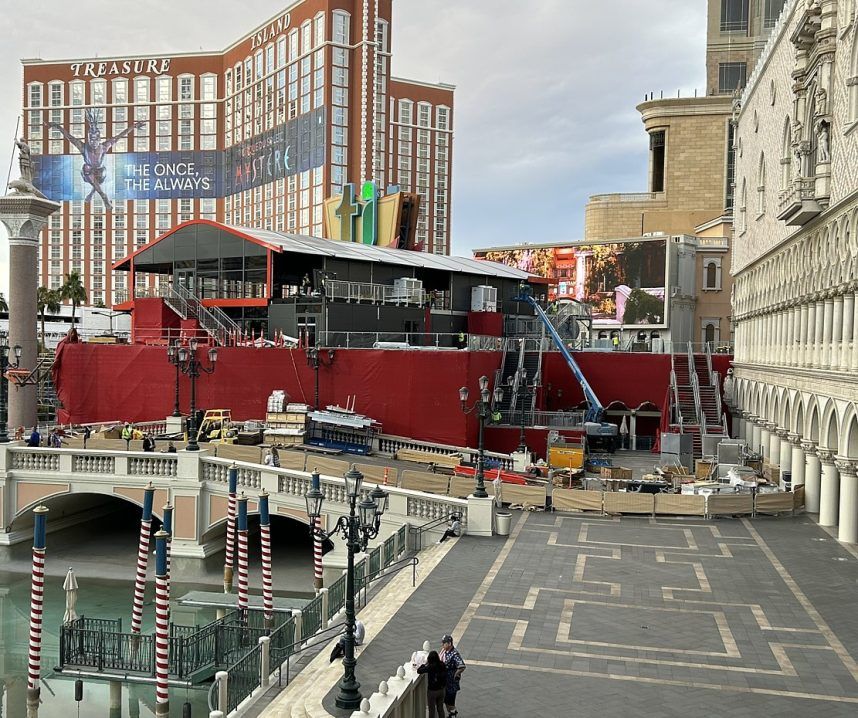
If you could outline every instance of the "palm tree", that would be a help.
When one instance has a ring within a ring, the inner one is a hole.
[[[60,311],[61,306],[59,293],[44,286],[39,286],[37,294],[37,308],[41,321],[41,342],[43,349],[45,346],[45,316],[46,312],[54,314]]]
[[[8,312],[8,304],[3,294],[4,293],[0,293],[0,312]]]
[[[76,307],[87,301],[87,296],[86,291],[81,281],[80,275],[78,271],[73,271],[66,276],[66,281],[59,290],[59,295],[62,300],[70,301],[72,305],[72,324],[75,325]]]

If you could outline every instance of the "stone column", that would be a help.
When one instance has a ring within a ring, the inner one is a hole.
[[[858,543],[858,479],[856,462],[850,460],[844,457],[837,457],[836,466],[840,476],[839,503],[838,540],[847,543]]]
[[[751,449],[755,452],[761,452],[762,440],[762,426],[758,422],[760,421],[759,417],[752,417],[751,436]]]
[[[821,477],[819,515],[819,525],[824,526],[836,526],[838,519],[839,476],[836,465],[834,452],[828,449],[819,448],[818,453],[822,468]]]
[[[840,369],[843,371],[848,371],[851,364],[851,355],[853,336],[855,299],[853,291],[848,291],[843,297],[843,309],[842,340],[840,356]]]
[[[802,366],[807,365],[807,349],[808,345],[807,340],[809,312],[809,306],[804,302],[800,307],[799,327],[798,336],[798,356],[796,364]]]
[[[844,297],[841,293],[833,298],[833,311],[832,342],[830,360],[829,365],[831,369],[840,369],[841,344],[843,335]]]
[[[797,358],[798,352],[798,340],[799,318],[798,310],[796,306],[792,306],[788,311],[788,332],[787,336],[788,348],[787,354],[788,358],[788,364],[794,366],[798,364]]]
[[[833,325],[834,303],[833,297],[829,296],[825,298],[823,305],[823,318],[820,366],[826,369],[831,366],[831,350]]]
[[[853,311],[853,326],[852,331],[853,341],[851,351],[851,356],[850,365],[851,371],[858,371],[858,311]],[[853,301],[857,309],[858,307],[858,289],[853,294]]]
[[[39,285],[38,262],[38,246],[41,230],[46,226],[49,216],[60,208],[59,204],[32,194],[12,194],[0,198],[0,220],[5,226],[9,234],[9,347],[21,346],[20,368],[33,370],[36,365],[38,354],[37,322],[37,290]],[[10,388],[8,406],[8,426],[12,434],[17,426],[33,427],[37,420],[37,386],[29,385],[18,389]]]
[[[824,311],[825,303],[821,300],[815,301],[816,313],[812,355],[813,357],[812,366],[818,368],[822,366],[824,326]]]
[[[805,474],[805,504],[807,513],[819,513],[820,497],[821,465],[816,452],[818,447],[814,441],[802,440],[801,445],[806,457]]]
[[[770,455],[771,433],[765,424],[765,421],[760,426],[760,435],[759,444],[755,450],[759,451],[765,461]]]
[[[808,319],[807,323],[805,336],[803,340],[804,346],[803,355],[804,353],[804,366],[812,366],[814,357],[814,345],[816,330],[816,304],[810,301],[806,306]]]
[[[778,428],[778,436],[780,440],[779,467],[779,475],[781,487],[783,485],[785,472],[791,472],[792,447],[788,440],[789,433],[784,429]],[[792,482],[792,478],[789,480]]]
[[[768,455],[769,463],[775,465],[779,462],[780,456],[780,439],[778,435],[778,429],[777,425],[773,423],[768,423],[767,427],[769,434]]]
[[[806,461],[804,452],[801,446],[800,436],[797,434],[789,434],[788,436],[791,446],[791,459],[790,464],[792,476],[792,484],[793,488],[805,484],[805,463]]]

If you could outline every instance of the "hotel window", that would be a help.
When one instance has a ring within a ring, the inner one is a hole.
[[[442,130],[449,130],[449,108],[441,106],[436,108],[437,118],[437,129]]]
[[[287,60],[287,55],[286,36],[284,35],[277,40],[276,49],[277,47],[277,67],[281,68],[285,67]]]
[[[243,78],[242,63],[237,63],[234,70],[235,74],[235,91],[237,92],[242,89],[242,76]]]
[[[730,94],[738,89],[744,88],[746,81],[746,76],[747,64],[743,62],[719,63],[719,94]]]
[[[785,0],[765,0],[764,15],[764,28],[767,29],[773,28],[784,6]]]
[[[29,107],[42,107],[42,96],[43,86],[39,83],[34,83],[29,86]]]
[[[312,48],[312,25],[310,20],[306,20],[301,26],[301,54],[303,55],[309,52]]]
[[[314,40],[314,45],[317,47],[321,45],[325,42],[325,14],[320,12],[314,16],[313,24]]]
[[[398,103],[398,122],[404,124],[412,124],[412,117],[413,103],[409,100],[404,100],[400,99]]]
[[[156,85],[157,101],[160,103],[172,102],[172,77],[158,77],[156,80]]]
[[[128,101],[128,81],[125,79],[116,79],[112,81],[112,87],[111,98],[112,104],[126,104]]]
[[[665,146],[666,136],[665,131],[650,132],[650,151],[651,171],[650,192],[664,192],[665,163]]]
[[[172,121],[168,119],[163,121],[159,119],[157,123],[157,151],[170,151],[172,148],[172,139],[171,135],[172,131]],[[160,113],[161,108],[159,106],[159,115]],[[166,109],[170,108],[162,108]]]
[[[705,258],[703,265],[703,286],[704,290],[722,290],[721,279],[721,260],[718,258]]]
[[[216,203],[214,198],[204,198],[200,200],[200,218],[214,221],[216,218]]]
[[[747,31],[749,14],[748,9],[749,4],[748,0],[722,0],[721,7],[721,13],[720,30],[723,32]]]
[[[418,113],[417,124],[422,127],[429,127],[431,120],[431,104],[422,102],[418,104]]]
[[[300,54],[298,29],[293,29],[289,34],[289,61],[291,62],[297,59]]]
[[[333,11],[333,42],[345,45],[349,45],[350,23],[350,17],[349,13],[342,11]]]
[[[93,80],[90,85],[91,97],[91,104],[96,105],[102,105],[106,104],[106,80]]]
[[[180,199],[179,204],[179,222],[185,222],[193,219],[193,199]]]
[[[27,140],[40,140],[43,136],[43,112],[40,110],[36,110],[27,112],[28,123]]]
[[[52,83],[49,85],[50,93],[50,105],[53,107],[59,107],[63,105],[63,83]]]

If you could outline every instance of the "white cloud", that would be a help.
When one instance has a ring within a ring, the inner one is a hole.
[[[705,3],[685,0],[542,0],[536,3],[519,0],[395,0],[393,26],[393,75],[433,82],[442,81],[456,84],[453,195],[452,205],[454,252],[466,255],[472,247],[517,239],[577,238],[583,231],[583,208],[589,193],[644,190],[646,178],[646,141],[635,105],[649,92],[702,89],[704,80]],[[0,78],[0,137],[0,172],[9,165],[12,136],[21,99],[21,57],[41,57],[45,59],[177,52],[220,49],[237,39],[236,29],[249,30],[286,6],[276,0],[244,0],[241,4],[222,0],[160,0],[119,4],[105,0],[77,0],[72,14],[65,0],[42,0],[24,5],[12,3],[0,16],[0,66],[7,69]],[[0,251],[0,291],[8,284],[7,242]]]

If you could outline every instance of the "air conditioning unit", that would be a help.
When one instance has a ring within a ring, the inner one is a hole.
[[[414,278],[403,277],[394,279],[392,297],[393,301],[421,304],[423,288],[422,280]]]
[[[471,295],[471,312],[497,312],[497,288],[492,286],[481,285],[472,288]]]

